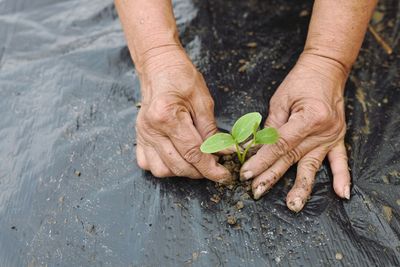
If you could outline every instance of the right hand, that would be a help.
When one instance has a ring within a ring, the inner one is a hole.
[[[203,141],[217,131],[216,123],[214,117],[214,103],[203,78],[182,49],[178,46],[176,50],[159,54],[147,60],[139,74],[140,78],[142,97],[142,104],[136,121],[137,143],[137,161],[140,168],[151,171],[154,176],[159,177],[181,176],[195,179],[206,178],[221,183],[228,183],[232,182],[232,176],[228,170],[218,163],[216,157],[210,154],[203,154],[199,148]]]

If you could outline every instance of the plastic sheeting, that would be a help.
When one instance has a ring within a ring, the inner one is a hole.
[[[0,0],[0,266],[329,266],[400,266],[400,118],[400,92],[399,55],[397,50],[389,57],[368,33],[360,56],[347,85],[346,98],[348,130],[347,137],[353,181],[351,201],[337,199],[332,189],[332,178],[327,163],[319,171],[313,193],[303,212],[295,215],[285,207],[285,198],[295,175],[294,168],[262,199],[256,202],[233,189],[219,193],[212,182],[173,178],[160,180],[140,170],[136,164],[134,122],[138,111],[134,104],[140,101],[138,79],[135,74],[112,1],[108,0],[77,1],[23,0]],[[312,1],[268,0],[231,1],[217,0],[178,0],[174,5],[182,39],[189,54],[204,74],[216,101],[216,114],[221,128],[228,128],[237,117],[246,112],[259,111],[266,115],[268,99],[293,65],[303,46],[312,5]],[[383,14],[380,31],[395,48],[399,45],[400,7],[397,0],[385,0],[379,6]],[[228,214],[236,217],[237,223],[234,227],[226,223]],[[240,199],[245,207],[238,211],[235,205]],[[246,47],[249,42],[258,43],[255,48]],[[220,198],[219,202],[211,199],[215,193]]]

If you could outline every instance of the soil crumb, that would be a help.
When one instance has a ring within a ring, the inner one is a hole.
[[[215,194],[210,198],[211,201],[217,204],[219,203],[221,199],[219,195]]]
[[[383,209],[383,214],[386,220],[386,221],[390,223],[392,219],[393,215],[393,212],[391,207],[385,205],[381,208]]]
[[[343,259],[343,254],[339,252],[338,251],[335,255],[336,260],[340,260],[339,261]]]
[[[244,208],[244,204],[243,201],[238,201],[235,206],[237,210],[240,210]]]
[[[245,45],[249,48],[256,48],[257,47],[257,43],[255,42],[250,42]]]
[[[236,217],[232,215],[228,215],[227,218],[227,223],[231,225],[235,225],[237,222],[237,221]]]
[[[363,127],[362,128],[362,132],[365,134],[370,134],[370,123],[367,112],[368,112],[367,107],[366,98],[365,93],[362,88],[357,88],[356,93],[356,98],[359,102],[361,104],[364,115],[365,126]]]

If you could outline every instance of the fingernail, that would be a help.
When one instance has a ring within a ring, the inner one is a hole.
[[[350,187],[351,186],[348,185],[344,186],[343,195],[345,198],[349,200],[350,198]]]
[[[247,180],[252,178],[253,176],[253,175],[252,171],[247,171],[243,172],[240,178],[241,178],[241,181]]]
[[[264,193],[266,188],[263,186],[259,185],[253,192],[253,196],[255,200],[259,199]]]
[[[288,207],[289,209],[295,212],[297,212],[301,211],[304,206],[305,202],[299,197],[295,198],[294,200],[290,201],[289,200]]]

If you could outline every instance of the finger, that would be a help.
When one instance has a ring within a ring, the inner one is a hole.
[[[289,192],[286,199],[286,203],[288,208],[294,212],[298,212],[303,209],[304,206],[311,194],[315,179],[316,174],[320,167],[324,158],[325,158],[327,151],[326,147],[320,147],[311,151],[304,156],[299,162],[297,168],[297,173],[295,183],[291,190]]]
[[[214,134],[218,131],[217,126],[214,115],[214,103],[211,97],[210,98],[206,97],[198,96],[195,100],[194,106],[195,113],[193,116],[193,122],[201,137],[203,141]]]
[[[232,180],[232,176],[230,172],[216,161],[213,155],[205,154],[200,151],[200,146],[202,143],[202,139],[192,122],[190,115],[186,112],[177,112],[173,127],[170,127],[173,125],[165,125],[163,130],[168,136],[179,153],[185,161],[192,165],[205,177],[211,180],[221,183],[230,183]]]
[[[350,199],[350,192],[351,178],[348,165],[348,159],[346,149],[343,140],[333,147],[329,153],[328,152],[328,157],[330,164],[333,176],[333,186],[336,193],[339,197],[343,198]]]
[[[257,177],[256,177],[252,183],[252,187],[253,195],[254,199],[258,199],[270,190],[279,180],[284,174],[290,168],[291,164],[289,164],[288,159],[282,158],[281,158],[275,162],[269,169],[265,171]]]
[[[136,157],[138,165],[141,169],[148,170],[149,170],[149,165],[146,159],[146,158],[142,145],[138,142],[136,149]]]
[[[154,147],[160,157],[165,164],[172,172],[175,176],[182,177],[187,177],[195,179],[199,179],[203,177],[194,166],[185,161],[175,148],[169,139],[165,137],[159,137],[157,141],[159,145],[154,145]]]
[[[153,175],[153,176],[161,178],[174,176],[174,175],[170,169],[166,166],[157,153],[152,147],[147,146],[146,148],[145,146],[145,151],[146,159],[150,167],[150,170]]]
[[[269,168],[261,174],[255,178],[252,184],[253,195],[256,200],[266,193],[275,183],[279,181],[279,180],[289,168],[299,160],[304,154],[308,153],[315,144],[309,140],[305,140],[307,141],[302,142],[299,146],[292,151],[288,153],[284,156],[280,158]],[[294,152],[296,151],[303,151],[301,152]],[[244,178],[241,179],[243,182]]]
[[[275,102],[271,101],[270,105],[269,114],[265,122],[265,127],[270,127],[279,128],[288,122],[290,111],[283,105],[282,100],[275,104]]]
[[[246,179],[250,179],[260,174],[271,166],[277,160],[289,152],[292,153],[294,158],[300,158],[302,151],[293,148],[298,146],[305,138],[309,134],[310,130],[301,119],[296,116],[292,116],[287,123],[278,129],[280,136],[277,143],[269,145],[265,145],[261,147],[257,154],[252,157],[245,163],[241,169],[241,177]],[[312,149],[314,147],[309,147],[308,151]]]

